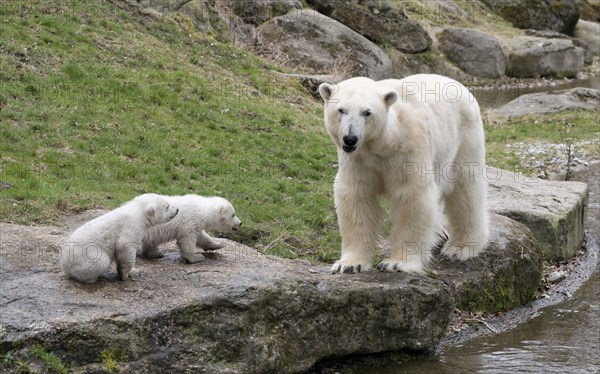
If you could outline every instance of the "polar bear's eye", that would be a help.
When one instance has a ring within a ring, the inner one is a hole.
[[[372,114],[370,110],[364,110],[366,111],[362,112],[362,114],[364,117],[368,117],[372,115],[370,114]]]
[[[338,111],[340,114],[346,114],[346,112],[343,108],[339,108]]]

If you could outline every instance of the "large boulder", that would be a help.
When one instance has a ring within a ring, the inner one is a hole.
[[[507,59],[504,53],[501,45],[495,37],[477,30],[462,28],[449,28],[442,31],[438,36],[439,44],[439,48],[445,53],[449,60],[459,66],[465,72],[472,75],[485,78],[497,78],[505,75],[507,66]]]
[[[415,21],[411,19],[396,6],[386,0],[306,0],[309,4],[319,12],[338,21],[378,44],[388,44],[403,52],[414,53],[425,51],[431,46],[432,40],[426,31]]]
[[[233,0],[232,5],[234,14],[240,18],[245,23],[259,25],[272,18],[286,14],[292,11],[297,11],[302,9],[302,3],[298,0]]]
[[[500,1],[490,0],[482,0],[493,11],[499,14],[514,26],[523,29],[552,30],[571,35],[580,16],[579,8],[575,0],[504,0]]]
[[[578,87],[573,89],[534,93],[523,95],[518,97],[501,107],[493,110],[494,113],[508,117],[513,117],[535,113],[549,113],[574,109],[584,109],[600,111],[600,91],[590,88]]]
[[[509,50],[509,60],[508,75],[521,78],[530,77],[534,77],[549,76],[561,78],[566,77],[574,77],[583,69],[585,53],[584,49],[574,45],[572,41],[568,39],[550,39],[535,37],[524,36],[514,38],[507,41],[507,46]]]
[[[595,22],[600,22],[600,1],[596,0],[577,0],[578,5],[580,9],[580,19]]]
[[[585,42],[590,53],[594,56],[600,56],[600,23],[596,22],[592,22],[580,20],[577,24],[574,34],[575,37],[580,39]]]
[[[204,263],[184,264],[173,242],[165,247],[165,257],[158,260],[137,260],[141,273],[137,281],[121,282],[113,271],[90,286],[67,280],[57,265],[60,244],[74,227],[102,213],[94,210],[72,218],[63,226],[22,226],[0,223],[2,258],[0,265],[1,298],[0,335],[2,348],[17,357],[33,346],[41,346],[57,355],[67,367],[79,372],[103,372],[101,358],[111,354],[115,361],[112,365],[129,372],[201,372],[224,373],[273,372],[281,373],[305,371],[321,358],[404,349],[425,350],[434,346],[444,334],[456,305],[468,310],[499,311],[530,302],[539,284],[541,253],[530,232],[523,224],[492,214],[491,244],[480,257],[457,263],[441,259],[434,263],[430,276],[372,271],[353,275],[330,275],[328,264],[312,265],[304,261],[283,259],[266,255],[248,247],[228,241],[225,249],[206,254]]]
[[[138,259],[140,279],[123,283],[113,273],[90,286],[67,280],[56,264],[59,246],[68,231],[60,227],[27,227],[0,223],[2,258],[0,265],[0,279],[2,286],[1,341],[3,348],[10,350],[39,345],[59,356],[69,368],[92,369],[103,352],[118,352],[119,366],[133,372],[285,373],[305,370],[324,357],[407,349],[423,350],[433,347],[444,334],[454,308],[452,296],[442,281],[423,276],[372,272],[349,276],[330,274],[328,265],[317,265],[268,256],[245,246],[228,241],[226,248],[215,253],[206,253],[205,263],[185,264],[173,246],[168,247],[165,258],[153,261]]]
[[[358,75],[370,77],[376,80],[390,78],[392,74],[392,65],[390,59],[383,50],[367,39],[341,23],[312,10],[303,10],[271,19],[257,28],[256,37],[258,50],[267,56],[274,57],[295,69],[317,74],[332,73],[341,79]]]
[[[584,232],[584,222],[588,201],[588,189],[586,183],[576,182],[570,182],[550,181],[528,177],[516,172],[510,172],[489,167],[485,172],[489,183],[489,202],[491,211],[522,223],[528,227],[542,248],[544,259],[555,260],[561,260],[570,258],[575,254],[583,238]]]
[[[433,273],[434,277],[442,280],[450,286],[458,308],[464,311],[481,311],[493,313],[506,310],[527,304],[535,298],[541,280],[543,259],[541,251],[534,237],[528,227],[507,217],[496,214],[491,214],[490,221],[490,241],[485,251],[478,256],[465,261],[450,261],[438,258],[434,259],[435,269]]]

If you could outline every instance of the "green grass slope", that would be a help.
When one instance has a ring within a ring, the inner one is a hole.
[[[180,16],[162,19],[139,15],[105,1],[73,1],[9,0],[0,2],[0,221],[24,224],[55,223],[59,216],[92,208],[111,209],[141,193],[221,195],[232,201],[245,225],[235,239],[272,255],[332,262],[339,254],[340,241],[332,199],[332,184],[336,170],[336,152],[322,125],[322,103],[309,96],[296,80],[285,79],[269,72],[279,68],[260,58],[195,31],[188,20]],[[543,116],[531,115],[515,120],[485,116],[488,162],[498,167],[531,171],[510,144],[517,141],[554,143],[585,142],[586,154],[598,158],[599,112],[577,111]],[[475,9],[474,14],[488,18],[488,13]],[[432,14],[425,7],[410,11]],[[506,27],[502,20],[496,27]]]
[[[221,195],[232,201],[244,223],[243,230],[235,239],[279,255],[330,260],[340,251],[332,195],[336,155],[322,124],[322,104],[310,97],[297,82],[277,77],[268,71],[274,67],[257,57],[189,30],[184,22],[146,18],[134,15],[104,1],[82,2],[9,1],[0,5],[0,181],[0,221],[26,224],[55,222],[60,214],[95,208],[113,208],[140,193]]]

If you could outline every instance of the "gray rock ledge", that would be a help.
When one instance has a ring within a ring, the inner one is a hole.
[[[1,340],[5,351],[24,352],[33,345],[40,345],[60,358],[74,372],[104,371],[99,358],[102,352],[114,352],[120,369],[126,372],[199,372],[222,373],[297,372],[308,369],[321,358],[404,349],[427,349],[435,346],[444,334],[456,305],[471,310],[502,310],[529,302],[539,285],[541,253],[530,232],[524,225],[497,215],[492,216],[492,244],[481,257],[464,262],[436,261],[430,276],[370,272],[353,275],[330,275],[328,265],[316,265],[264,255],[251,248],[230,241],[224,250],[208,255],[204,263],[184,264],[173,246],[168,247],[165,258],[153,261],[139,259],[141,274],[138,280],[124,283],[117,280],[115,272],[91,286],[66,280],[56,263],[60,243],[70,230],[99,213],[94,210],[65,222],[68,227],[34,227],[0,224],[2,259],[0,266],[1,300],[0,306]]]
[[[522,174],[489,167],[487,171],[489,186],[489,198],[490,210],[525,224],[531,231],[542,249],[544,258],[548,260],[558,260],[567,259],[574,256],[584,236],[584,223],[588,202],[588,188],[585,183],[576,182],[549,181],[536,178],[527,177]]]

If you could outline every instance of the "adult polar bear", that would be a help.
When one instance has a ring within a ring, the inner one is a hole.
[[[325,102],[324,120],[327,129],[337,147],[339,168],[334,185],[334,197],[342,243],[342,257],[332,266],[332,272],[353,273],[371,269],[372,256],[383,211],[378,202],[379,195],[387,197],[391,203],[392,226],[390,235],[391,255],[377,266],[379,270],[392,271],[423,272],[433,250],[446,234],[442,226],[442,200],[448,220],[449,239],[441,252],[448,256],[463,259],[477,256],[486,245],[489,236],[487,202],[487,185],[483,175],[485,160],[484,132],[478,103],[465,87],[452,79],[437,75],[420,74],[397,80],[393,79],[377,81],[362,77],[349,79],[336,85],[322,84],[318,89]]]

